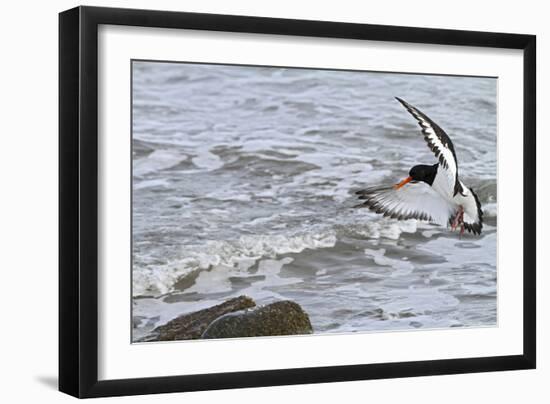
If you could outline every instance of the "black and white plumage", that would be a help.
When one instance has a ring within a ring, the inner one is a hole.
[[[395,97],[418,122],[425,140],[439,162],[433,165],[417,165],[410,170],[409,176],[395,186],[377,186],[355,192],[363,202],[357,207],[366,207],[377,213],[400,220],[415,219],[428,221],[444,225],[450,224],[452,228],[461,227],[461,234],[466,230],[474,234],[481,234],[483,223],[483,214],[480,202],[474,191],[468,187],[459,179],[456,153],[452,141],[443,129],[418,109],[401,99]]]

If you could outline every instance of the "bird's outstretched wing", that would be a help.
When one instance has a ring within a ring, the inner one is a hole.
[[[357,191],[356,193],[363,202],[355,207],[365,207],[379,214],[400,220],[415,219],[429,221],[443,225],[447,225],[450,219],[455,213],[455,208],[438,194],[427,184],[423,182],[413,183],[399,189],[392,186],[387,186],[373,187]]]
[[[446,175],[445,176],[448,183],[448,187],[453,196],[462,191],[462,187],[458,178],[458,168],[456,155],[452,141],[443,129],[422,112],[402,99],[395,97],[418,122],[420,126],[425,139],[429,147],[439,161],[439,166]]]

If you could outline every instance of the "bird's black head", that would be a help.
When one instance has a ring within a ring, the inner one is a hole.
[[[395,185],[395,188],[398,189],[402,187],[406,184],[410,182],[414,183],[422,181],[426,183],[431,186],[435,178],[437,172],[438,164],[433,165],[417,165],[411,168],[409,172],[409,176],[399,183]]]
[[[412,181],[417,182],[421,181],[424,182],[431,186],[436,176],[438,164],[434,165],[417,165],[411,168],[409,175],[412,179]]]

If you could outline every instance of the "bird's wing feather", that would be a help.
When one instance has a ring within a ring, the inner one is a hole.
[[[363,202],[356,207],[366,207],[373,211],[398,220],[415,219],[429,221],[444,225],[448,223],[450,218],[455,212],[455,207],[444,199],[438,194],[427,184],[422,182],[408,184],[408,185],[397,190],[392,186],[373,187],[355,192]]]
[[[472,189],[467,187],[463,184],[461,184],[464,190],[464,194],[460,194],[455,198],[458,203],[464,207],[464,214],[463,218],[465,229],[475,234],[481,234],[483,226],[483,212],[481,208],[481,204],[478,197]]]
[[[452,141],[443,129],[422,112],[402,99],[395,97],[417,121],[421,129],[425,139],[430,149],[435,155],[439,162],[440,171],[445,174],[444,177],[447,183],[450,196],[455,195],[459,192],[462,192],[461,185],[458,179],[458,168],[456,156]]]

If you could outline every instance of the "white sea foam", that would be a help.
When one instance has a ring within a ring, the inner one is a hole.
[[[382,248],[377,250],[371,249],[365,249],[364,251],[366,256],[373,259],[376,264],[382,266],[388,266],[396,270],[403,272],[409,272],[414,269],[414,265],[410,262],[405,260],[396,259],[385,256],[386,250]]]
[[[217,190],[213,192],[206,194],[205,197],[215,199],[226,202],[229,201],[233,201],[248,202],[251,200],[251,196],[249,193],[241,192],[237,192],[231,189],[224,189],[220,190]]]
[[[214,170],[219,168],[223,166],[222,160],[216,155],[212,153],[205,147],[197,149],[197,156],[192,158],[192,161],[195,166],[208,170]]]
[[[150,173],[157,172],[174,166],[188,159],[188,156],[179,152],[171,150],[159,149],[154,151],[147,156],[134,161],[133,164],[133,175],[140,177]]]
[[[147,188],[158,187],[168,187],[169,183],[169,181],[165,179],[154,179],[150,180],[145,180],[141,181],[135,185],[134,185],[133,189],[135,190],[139,190]]]
[[[399,221],[394,219],[382,218],[370,214],[364,218],[358,218],[359,223],[347,226],[343,232],[366,239],[379,239],[398,240],[402,233],[416,233],[418,226],[417,220],[413,219],[405,221]]]
[[[393,298],[381,304],[382,309],[391,316],[399,316],[400,313],[412,312],[415,314],[427,314],[434,310],[442,310],[449,309],[458,305],[460,301],[451,295],[444,294],[430,288],[422,287],[408,288],[406,295],[401,291],[393,291],[389,293]]]
[[[424,230],[422,233],[423,236],[427,238],[430,238],[440,233],[440,231],[436,230]]]
[[[274,258],[282,254],[299,253],[306,249],[313,249],[333,247],[336,243],[336,235],[332,230],[322,233],[313,233],[301,234],[288,237],[281,235],[243,236],[235,242],[217,241],[210,241],[201,246],[190,246],[182,248],[181,259],[172,261],[163,265],[150,265],[146,267],[134,269],[133,278],[133,296],[148,295],[157,296],[173,291],[176,283],[183,277],[197,270],[202,270],[217,266],[220,271],[231,269],[244,270],[248,268],[261,258]],[[212,276],[218,276],[216,271]]]
[[[482,210],[483,208],[484,215],[487,217],[496,217],[498,212],[498,207],[497,203],[488,203],[484,205],[483,204]]]

